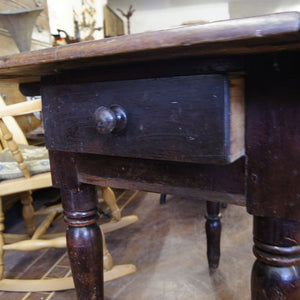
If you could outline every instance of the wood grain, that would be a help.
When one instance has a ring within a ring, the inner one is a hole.
[[[140,190],[182,195],[186,197],[197,197],[198,199],[210,201],[222,201],[241,205],[245,205],[245,160],[242,158],[232,164],[220,166],[180,163],[165,161],[125,158],[83,154],[78,154],[68,153],[68,156],[72,156],[72,164],[76,167],[78,174],[77,180],[87,183],[105,186],[124,188],[135,190]],[[60,166],[64,159],[64,152],[50,151],[52,164]],[[61,187],[66,184],[61,179],[61,175],[52,167],[53,186]],[[75,175],[68,172],[64,176],[71,177]]]
[[[239,97],[233,95],[234,105],[231,105],[230,93],[226,76],[217,74],[213,75],[181,76],[166,78],[144,79],[128,81],[120,81],[63,85],[54,85],[44,86],[42,90],[44,109],[44,124],[47,132],[46,145],[51,150],[67,151],[129,157],[155,159],[188,162],[225,164],[233,162],[244,154],[244,128],[243,123],[244,113],[239,107]],[[96,129],[94,114],[98,107],[103,106],[108,108],[113,104],[121,105],[127,113],[127,124],[125,129],[119,133],[99,134]],[[235,95],[240,86],[234,86]],[[69,109],[71,114],[65,114]],[[235,120],[230,120],[233,115]]]
[[[126,208],[124,214],[139,214],[139,221],[127,228],[110,233],[107,237],[107,246],[117,264],[135,263],[138,267],[137,273],[105,283],[105,299],[118,300],[147,299],[151,300],[162,299],[166,300],[185,299],[213,300],[218,299],[227,300],[240,299],[241,293],[244,300],[250,300],[250,269],[254,258],[251,253],[252,239],[251,216],[247,214],[244,208],[233,205],[229,205],[223,213],[223,223],[222,255],[219,269],[215,272],[210,274],[206,263],[205,222],[205,203],[183,197],[168,195],[166,207],[159,205],[159,194],[148,194],[140,192]],[[63,249],[47,249],[34,252],[6,251],[6,258],[7,272],[14,278],[28,279],[33,278],[40,278],[45,274],[54,278],[63,277],[69,270],[69,263]],[[49,297],[50,293],[33,293],[29,295],[22,293],[0,291],[0,300],[20,300],[25,297],[37,299]],[[51,294],[51,300],[76,300],[76,293],[74,289],[66,291],[55,292]],[[50,232],[60,232],[64,229],[63,218],[56,218]],[[121,204],[125,203],[128,198],[132,193],[128,191],[120,200]],[[17,228],[22,230],[23,226],[22,220],[18,218]],[[44,201],[43,197],[36,201]],[[51,273],[47,273],[52,266]],[[146,251],[151,248],[151,252]]]
[[[288,54],[272,57],[263,55],[249,59],[247,70],[248,76],[247,84],[246,131],[248,166],[247,187],[247,206],[248,212],[257,216],[279,217],[297,221],[300,221],[300,171],[300,129],[298,120],[300,120],[299,95],[300,64],[298,53]]]
[[[39,81],[41,76],[59,73],[65,70],[84,68],[132,62],[168,59],[191,56],[202,56],[244,54],[266,52],[273,52],[300,48],[299,37],[299,12],[289,12],[242,19],[228,20],[199,25],[178,27],[174,29],[123,36],[47,49],[0,58],[0,78],[23,82]]]
[[[229,82],[230,90],[229,88],[230,106],[230,117],[229,121],[230,127],[230,153],[232,161],[233,161],[245,154],[245,85],[244,78],[240,75],[230,75],[229,78]]]
[[[279,218],[261,217],[254,217],[254,225],[253,229],[254,241],[254,246],[253,251],[257,259],[253,267],[251,280],[252,290],[252,299],[256,299],[260,300],[267,299],[278,299],[278,296],[283,299],[299,299],[300,295],[300,223]]]

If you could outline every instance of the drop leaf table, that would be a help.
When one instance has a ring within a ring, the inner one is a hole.
[[[103,276],[101,235],[96,224],[97,217],[95,185],[185,195],[187,206],[189,197],[196,197],[200,200],[244,205],[253,218],[254,253],[257,259],[253,267],[251,287],[252,299],[300,299],[300,62],[300,14],[295,11],[241,19],[220,21],[201,25],[190,25],[154,32],[149,32],[74,44],[18,54],[0,58],[0,80],[18,82],[24,95],[42,95],[46,144],[50,152],[53,185],[61,189],[67,232],[67,245],[78,299],[103,299]]]

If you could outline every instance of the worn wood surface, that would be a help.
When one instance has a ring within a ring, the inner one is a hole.
[[[259,56],[249,59],[247,70],[247,114],[246,136],[247,146],[247,167],[248,171],[247,184],[247,208],[249,213],[258,216],[280,217],[296,221],[300,221],[300,203],[299,199],[300,191],[300,129],[299,125],[300,115],[299,99],[300,91],[299,85],[300,73],[299,53],[287,53],[276,56]]]
[[[222,166],[204,165],[164,161],[127,158],[82,154],[76,154],[70,153],[67,155],[72,156],[72,164],[76,167],[78,174],[65,173],[66,178],[63,181],[58,169],[52,168],[53,185],[57,187],[64,187],[67,179],[73,177],[82,182],[104,186],[124,188],[135,190],[140,190],[183,195],[189,197],[196,197],[203,200],[222,201],[241,205],[245,205],[245,160],[242,158],[232,164]],[[56,165],[60,165],[64,163],[64,152],[51,151],[51,160]]]
[[[299,81],[300,77],[298,53],[287,53],[279,55],[262,55],[249,58],[247,65],[247,88],[246,123],[247,183],[247,210],[254,215],[254,246],[253,251],[257,258],[252,271],[252,299],[258,300],[267,299],[298,299],[300,295],[300,205],[299,197],[300,193],[299,185],[300,179],[299,175],[300,165],[299,155],[300,151],[300,135],[299,122],[300,118],[299,99]]]
[[[261,217],[254,217],[254,228],[253,232],[254,238],[254,246],[253,251],[257,259],[253,266],[251,283],[252,287],[252,300],[275,299],[290,299],[295,300],[300,298],[300,222],[290,221],[281,218]]]
[[[41,76],[59,73],[66,70],[124,63],[161,59],[167,59],[192,56],[202,56],[243,54],[278,51],[300,48],[299,37],[299,13],[291,12],[234,20],[228,20],[200,25],[184,26],[168,30],[123,36],[119,37],[58,47],[0,58],[0,78],[28,82],[39,81]]]
[[[95,188],[92,186],[83,185],[77,191],[62,189],[61,193],[65,216],[65,221],[68,227],[66,235],[67,241],[67,246],[72,272],[75,276],[73,277],[78,299],[80,300],[89,299],[104,299],[103,292],[103,259],[102,236],[99,227],[96,222],[97,220],[97,200]]]
[[[41,95],[41,84],[72,84],[99,81],[107,81],[139,79],[162,77],[179,76],[203,74],[217,74],[229,72],[239,73],[244,67],[245,61],[244,57],[230,57],[207,58],[209,57],[187,57],[175,60],[144,62],[140,62],[136,64],[125,64],[113,66],[101,66],[101,68],[92,68],[85,69],[66,71],[42,78],[42,82],[29,82],[20,84],[19,88],[23,95],[30,96]]]
[[[76,260],[84,264],[93,264],[89,258],[99,247],[98,234],[90,225],[95,221],[93,193],[90,184],[106,186],[149,190],[164,193],[185,193],[186,197],[197,196],[202,200],[230,202],[240,190],[247,195],[247,208],[250,213],[263,218],[256,226],[254,231],[255,243],[254,252],[258,259],[253,269],[252,294],[253,299],[262,299],[265,292],[270,299],[277,299],[278,294],[283,299],[289,299],[294,295],[299,296],[299,243],[298,239],[299,225],[299,130],[298,126],[299,112],[298,106],[299,88],[299,63],[298,52],[300,48],[299,37],[299,13],[285,13],[245,19],[225,21],[202,25],[185,27],[164,31],[147,33],[64,47],[0,59],[0,77],[15,80],[32,82],[53,75],[42,81],[42,85],[59,86],[66,88],[72,86],[72,70],[77,69],[74,85],[84,81],[89,82],[97,82],[100,77],[104,80],[116,80],[115,75],[119,67],[124,80],[128,70],[124,71],[121,66],[125,61],[127,69],[139,62],[167,61],[180,63],[186,58],[220,57],[245,54],[243,67],[222,72],[245,71],[246,101],[246,158],[227,166],[215,166],[145,159],[136,152],[132,158],[120,157],[121,153],[116,150],[117,156],[105,156],[93,154],[67,152],[51,151],[52,174],[54,186],[61,187],[65,194],[64,201],[66,217],[72,230],[69,240],[69,247],[74,253],[73,267],[77,273],[77,288],[80,293],[89,287],[82,282],[91,275],[92,284],[102,288],[100,274],[102,269],[100,264],[94,268],[90,274],[84,274],[84,268],[77,267]],[[83,113],[82,124],[89,118],[80,105],[82,101],[64,108],[64,119],[76,111]],[[285,272],[269,268],[283,268],[288,264],[288,271],[295,269],[294,277],[285,281]],[[276,237],[280,232],[284,232],[276,241],[292,240],[292,246],[271,241],[265,236]],[[89,250],[85,251],[82,246],[86,234],[92,237]],[[175,67],[171,72],[175,72],[177,76],[198,73],[192,68],[185,68],[187,74],[179,72]],[[140,71],[138,75],[142,78],[156,73],[156,65],[149,73]],[[110,74],[98,75],[110,64],[114,69]],[[272,276],[279,275],[276,284],[280,289],[272,287]],[[55,107],[48,111],[49,118],[59,108]],[[74,135],[73,131],[65,132],[66,137]],[[264,57],[252,54],[268,52]],[[88,71],[92,71],[87,78],[82,78]],[[70,93],[76,99],[80,93]],[[108,82],[108,87],[114,87],[114,83]],[[213,197],[208,200],[208,190]],[[52,122],[57,122],[59,118],[52,118]],[[67,89],[64,98],[68,101]],[[85,87],[90,87],[90,83],[84,83]],[[82,77],[78,76],[83,68]],[[80,92],[72,87],[71,91]],[[171,76],[165,71],[164,76]],[[86,147],[84,143],[79,147]]]
[[[239,79],[227,79],[225,75],[210,75],[182,76],[167,78],[143,79],[138,80],[62,85],[44,85],[42,91],[44,110],[44,125],[47,132],[46,144],[49,149],[55,150],[118,156],[190,162],[224,164],[232,162],[244,154],[244,119],[243,104],[238,94],[243,95],[243,91],[239,92]],[[127,125],[122,131],[115,133],[101,134],[97,132],[94,114],[98,107],[104,106],[108,108],[113,104],[117,104],[123,107],[127,116]],[[231,92],[234,98],[231,105]]]
[[[74,274],[74,282],[76,289],[78,299],[82,300],[87,299],[103,299],[103,258],[102,235],[97,224],[98,215],[98,211],[97,207],[98,203],[96,190],[94,186],[80,183],[77,179],[76,172],[76,166],[74,163],[74,156],[67,153],[59,155],[55,152],[49,151],[52,171],[52,176],[59,176],[62,201],[66,223],[68,227],[66,235],[67,241],[67,246],[72,272]],[[61,170],[68,170],[68,172],[61,172]]]

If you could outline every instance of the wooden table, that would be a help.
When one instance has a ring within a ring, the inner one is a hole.
[[[252,271],[252,299],[300,299],[300,135],[300,61],[299,57],[300,41],[299,29],[300,15],[296,13],[283,13],[244,19],[223,21],[202,25],[184,26],[173,29],[76,44],[0,58],[0,80],[19,81],[21,91],[27,95],[42,94],[46,142],[50,152],[54,186],[61,188],[67,231],[67,243],[78,299],[103,299],[103,279],[101,234],[97,225],[96,195],[94,185],[98,185],[186,195],[187,206],[189,197],[245,205],[248,212],[254,216],[254,253],[257,258]]]

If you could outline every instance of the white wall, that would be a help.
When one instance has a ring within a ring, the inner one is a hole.
[[[204,22],[233,18],[237,18],[287,11],[300,11],[300,0],[107,0],[108,5],[122,18],[121,14],[115,9],[119,8],[126,12],[131,3],[136,10],[131,19],[131,33],[133,33],[170,28],[192,21],[206,21]],[[126,19],[123,17],[124,23],[126,29]]]
[[[300,0],[94,0],[97,10],[97,26],[103,26],[103,6],[106,2],[124,21],[125,30],[127,30],[126,19],[115,9],[119,8],[126,12],[131,3],[136,10],[131,19],[131,33],[135,33],[170,28],[175,27],[187,22],[199,21],[208,22],[212,21],[266,14],[276,12],[295,10],[300,11]],[[48,0],[49,14],[49,18],[51,33],[55,34],[57,28],[64,29],[72,36],[74,36],[73,9],[79,11],[81,6],[81,0]],[[103,38],[103,30],[96,33],[95,38]]]
[[[243,0],[229,0],[229,9],[230,17],[233,18],[246,17],[250,16],[281,12],[288,11],[300,11],[300,0]]]
[[[108,0],[107,3],[120,17],[121,13],[115,10],[118,8],[122,9],[126,13],[131,3],[136,10],[131,19],[131,33],[135,33],[170,28],[175,27],[187,22],[196,21],[202,21],[206,22],[225,19],[229,19],[228,4],[226,0],[211,1],[205,0],[185,0],[181,1],[177,0],[153,0],[149,1],[143,0]],[[126,29],[126,20],[123,17]]]

